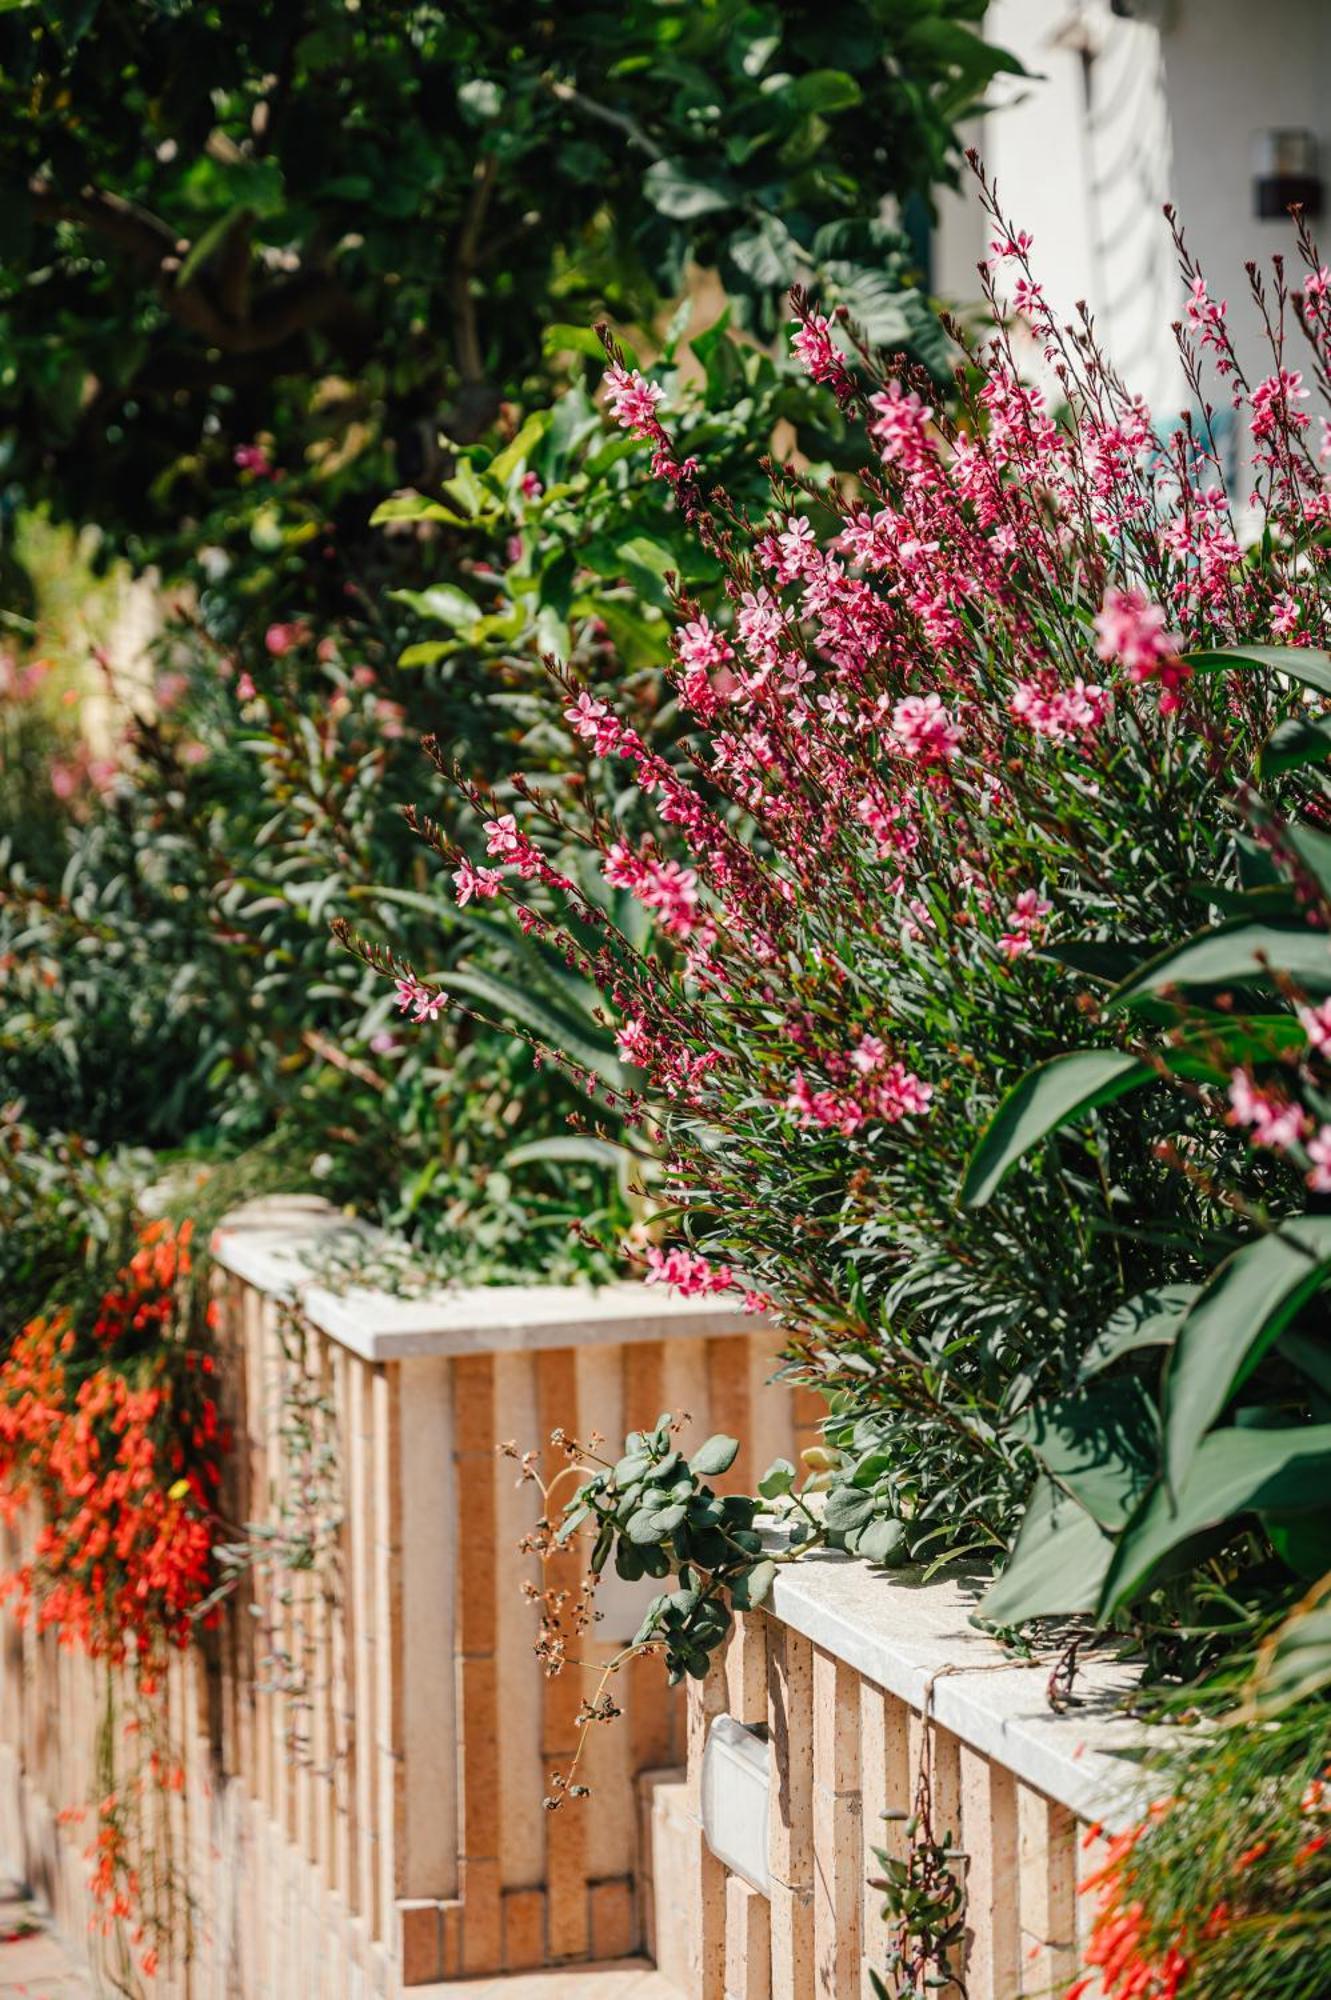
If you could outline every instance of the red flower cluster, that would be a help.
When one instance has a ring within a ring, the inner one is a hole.
[[[1191,1963],[1175,1940],[1160,1954],[1148,1934],[1148,1919],[1141,1900],[1124,1900],[1130,1894],[1131,1872],[1126,1865],[1145,1828],[1139,1825],[1109,1840],[1104,1866],[1081,1882],[1081,1892],[1098,1891],[1100,1900],[1092,1932],[1082,1957],[1091,1970],[1068,1990],[1065,2000],[1079,2000],[1093,1992],[1112,2000],[1176,2000],[1188,1975]]]
[[[189,1272],[189,1227],[156,1222],[142,1230],[138,1249],[107,1291],[88,1332],[62,1312],[27,1324],[0,1366],[0,1516],[11,1521],[30,1504],[41,1519],[30,1558],[0,1580],[0,1599],[13,1598],[21,1618],[34,1614],[40,1629],[56,1628],[62,1643],[114,1661],[132,1660],[151,1679],[166,1645],[187,1643],[193,1615],[215,1582],[213,1559],[221,1456],[230,1443],[211,1388],[212,1358],[188,1344],[180,1287]]]

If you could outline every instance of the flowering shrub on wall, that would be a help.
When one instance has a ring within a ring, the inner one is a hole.
[[[795,467],[775,469],[765,517],[736,504],[666,430],[662,389],[609,348],[611,405],[725,575],[722,609],[678,593],[673,684],[691,726],[685,759],[666,758],[598,691],[553,665],[585,774],[583,810],[517,779],[503,803],[436,753],[485,831],[485,854],[464,853],[430,820],[418,826],[452,868],[459,901],[501,908],[598,986],[635,1081],[613,1110],[662,1140],[665,1198],[688,1246],[652,1254],[650,1273],[692,1290],[731,1289],[781,1315],[795,1372],[829,1395],[821,1534],[879,1562],[984,1554],[1017,1557],[985,1608],[998,1623],[1082,1611],[1133,1629],[1156,1676],[1193,1676],[1259,1630],[1329,1559],[1324,1252],[1300,1236],[1324,1196],[1320,997],[1331,989],[1325,856],[1329,493],[1307,402],[1331,381],[1330,281],[1305,237],[1306,278],[1256,281],[1273,355],[1260,382],[1244,376],[1217,302],[1179,240],[1188,293],[1179,346],[1194,408],[1167,438],[1098,352],[1089,323],[1058,324],[1030,268],[1030,245],[990,200],[992,337],[964,350],[949,408],[908,368],[887,368],[797,296],[795,348],[865,431],[872,451],[856,482],[818,487]],[[635,1445],[579,1496],[599,1545],[663,1550],[684,1585],[643,1626],[691,1673],[725,1634],[725,1600],[757,1602],[773,1564],[760,1550],[709,1559],[687,1501],[664,1491]],[[1225,486],[1207,369],[1249,429],[1254,493],[1243,510]],[[639,945],[584,887],[594,873],[645,911],[652,931]],[[377,955],[418,1015],[445,997],[425,968]],[[1025,380],[998,274],[1045,369],[1045,391]],[[1186,1358],[1187,1395],[1171,1405],[1169,1349]],[[789,1467],[763,1493],[789,1493]]]
[[[61,1817],[92,1824],[88,1860],[94,1918],[119,1991],[137,1992],[139,1976],[152,1977],[165,1945],[188,1956],[189,1891],[169,1845],[170,1818],[154,1801],[184,1783],[164,1720],[162,1678],[171,1654],[217,1617],[219,1492],[229,1435],[216,1399],[214,1357],[197,1337],[191,1292],[190,1226],[161,1220],[141,1226],[132,1256],[112,1273],[95,1307],[58,1306],[25,1322],[0,1358],[0,1519],[9,1530],[30,1529],[29,1554],[0,1575],[0,1595],[17,1617],[106,1665],[106,1716],[97,1744],[95,1795],[85,1804],[69,1803]]]

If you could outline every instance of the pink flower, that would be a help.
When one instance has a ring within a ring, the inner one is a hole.
[[[684,1296],[700,1296],[733,1289],[735,1285],[734,1273],[728,1265],[714,1265],[704,1256],[678,1246],[665,1253],[658,1246],[651,1246],[646,1253],[647,1272],[645,1282],[667,1284]]]
[[[585,690],[579,694],[575,703],[563,712],[575,735],[590,742],[597,757],[611,754],[619,747],[624,731],[605,703],[594,698]]]
[[[891,717],[891,731],[905,752],[924,764],[946,762],[954,756],[962,740],[963,731],[946,713],[940,695],[930,694],[925,696],[909,695],[896,704]]]
[[[608,406],[617,424],[641,436],[655,438],[661,430],[655,412],[665,393],[659,385],[651,384],[636,370],[629,372],[618,364],[612,364],[605,377]]]
[[[810,313],[805,321],[798,323],[790,345],[813,382],[830,384],[837,390],[849,386],[849,377],[843,360],[831,338],[830,322],[820,314]]]
[[[435,990],[408,976],[398,976],[395,982],[395,1000],[400,1011],[404,1013],[410,1011],[417,1022],[434,1020],[448,1005],[447,996],[440,990]]]
[[[1122,664],[1131,683],[1158,682],[1162,688],[1161,711],[1168,714],[1179,705],[1178,689],[1190,676],[1191,670],[1179,657],[1176,643],[1166,630],[1167,618],[1163,609],[1149,600],[1142,591],[1109,589],[1102,610],[1095,616],[1096,650],[1101,660]]]
[[[502,876],[499,870],[474,867],[468,858],[463,857],[460,865],[453,873],[453,880],[456,886],[456,900],[459,907],[465,906],[472,898],[487,899],[497,896],[500,892],[502,884]]]
[[[265,633],[265,646],[272,657],[282,657],[307,639],[309,635],[307,627],[299,620],[285,623],[275,623],[269,626]]]
[[[1250,1075],[1240,1068],[1233,1071],[1228,1094],[1231,1106],[1230,1123],[1248,1127],[1251,1144],[1284,1152],[1303,1137],[1308,1122],[1300,1106],[1272,1096],[1256,1087]]]
[[[1304,1030],[1313,1049],[1323,1056],[1331,1052],[1331,998],[1314,1007],[1300,1006],[1297,1010],[1298,1019]]]
[[[1009,706],[1012,715],[1029,726],[1036,734],[1056,743],[1066,743],[1100,728],[1108,711],[1110,698],[1107,690],[1078,676],[1067,686],[1060,685],[1051,673],[1017,682]]]
[[[1043,920],[1050,912],[1052,905],[1038,895],[1037,891],[1030,889],[1020,892],[1007,918],[1008,930],[999,938],[999,947],[1010,961],[1033,950],[1034,933],[1043,928]]]
[[[257,694],[257,689],[252,677],[247,671],[242,670],[236,681],[236,693],[239,700],[245,702],[254,699]]]
[[[486,850],[489,855],[510,859],[516,856],[521,848],[522,840],[514,814],[503,814],[496,819],[484,821],[484,830],[487,837]]]
[[[264,447],[251,443],[236,447],[233,454],[233,461],[237,469],[250,473],[258,477],[271,477],[273,470],[272,464]]]
[[[1331,1192],[1331,1124],[1323,1124],[1312,1138],[1308,1140],[1306,1150],[1313,1165],[1306,1177],[1307,1186],[1314,1192]]]

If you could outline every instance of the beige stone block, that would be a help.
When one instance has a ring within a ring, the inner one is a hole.
[[[398,1933],[398,1959],[403,1986],[421,1985],[443,1976],[442,1950],[442,1930],[440,1906],[436,1901],[422,1899],[398,1902],[397,1907]]]
[[[740,1450],[730,1471],[709,1481],[721,1493],[753,1491],[753,1479],[766,1467],[754,1469],[751,1440],[748,1339],[743,1334],[730,1338],[715,1339],[707,1343],[707,1408],[701,1415],[707,1432],[731,1435],[740,1442]]]
[[[770,1913],[771,1990],[772,2000],[813,2000],[816,1992],[815,1970],[813,1892],[807,1888],[797,1889],[773,1880],[770,1891]]]
[[[738,1613],[730,1641],[726,1650],[726,1703],[729,1714],[747,1727],[766,1723],[767,1685],[767,1644],[768,1622],[766,1614],[760,1611],[752,1613]]]
[[[586,1814],[594,1805],[594,1800],[565,1798],[558,1809],[546,1815],[547,1839],[546,1843],[547,1935],[551,1959],[584,1958],[589,1950],[590,1929],[585,1852]],[[566,1758],[547,1766],[546,1785],[549,1792],[555,1771],[567,1770]]]
[[[812,1683],[812,1647],[806,1639],[772,1618],[768,1633],[768,1726],[771,1749],[772,1795],[769,1816],[769,1867],[773,1882],[802,1891],[812,1890],[812,1748],[813,1720]],[[777,1952],[774,1934],[774,1977]]]
[[[588,1883],[592,1959],[598,1961],[608,1961],[630,1955],[637,1943],[632,1877],[627,1876]]]
[[[458,1668],[462,1737],[461,1824],[462,1852],[469,1859],[497,1859],[499,1849],[498,1807],[501,1748],[498,1707],[496,1663],[492,1657],[462,1658]]]
[[[768,1900],[739,1877],[731,1875],[726,1880],[726,1917],[725,2000],[771,2000],[771,1907]]]
[[[1071,1811],[1021,1783],[1017,1785],[1019,1895],[1023,1992],[1034,1996],[1060,1990],[1073,1982],[1077,1971],[1077,1826]]]
[[[1018,1844],[1016,1782],[1011,1773],[963,1743],[960,1754],[963,1843],[968,1856],[967,1881],[967,1990],[971,2000],[1011,2000],[1019,1992],[1022,1980],[1018,1888]]]
[[[859,1977],[861,1953],[860,1933],[865,1870],[861,1826],[858,1678],[853,1669],[821,1649],[813,1650],[813,1865],[816,1990],[823,2000],[839,2000],[854,1993]]]
[[[644,1878],[643,1913],[644,1948],[659,1970],[682,1994],[689,1995],[689,1944],[693,1922],[691,1868],[697,1824],[689,1812],[687,1784],[682,1770],[645,1773],[638,1783],[643,1829],[641,1848]]]
[[[545,1929],[546,1897],[543,1889],[505,1890],[502,1900],[503,1924],[503,1960],[506,1971],[516,1971],[537,1967],[545,1962]]]
[[[463,1859],[460,1870],[462,1911],[460,1971],[472,1975],[503,1970],[502,1911],[498,1864],[495,1859]]]

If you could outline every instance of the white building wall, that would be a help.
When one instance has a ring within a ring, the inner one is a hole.
[[[1000,80],[996,107],[979,122],[974,138],[1012,218],[1035,237],[1034,263],[1052,303],[1064,318],[1085,298],[1112,361],[1163,420],[1180,410],[1184,393],[1169,330],[1183,297],[1161,204],[1172,199],[1217,297],[1225,297],[1244,368],[1265,374],[1257,315],[1248,298],[1243,263],[1293,246],[1289,220],[1259,221],[1253,213],[1253,139],[1269,127],[1311,130],[1320,145],[1322,172],[1331,172],[1331,0],[1138,0],[1136,20],[1117,18],[1104,0],[992,0],[985,33],[1020,56],[1031,75],[1028,81]],[[986,242],[972,192],[944,199],[936,242],[934,284],[940,294],[963,303],[976,299],[975,263]],[[1323,228],[1331,256],[1331,215]]]

